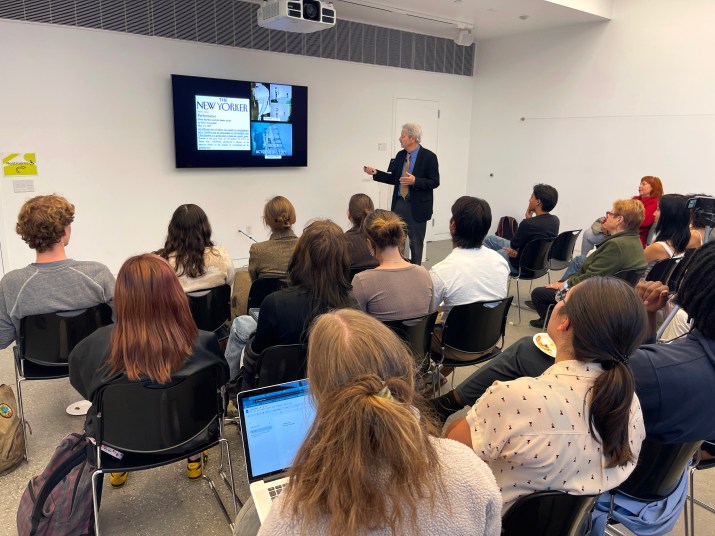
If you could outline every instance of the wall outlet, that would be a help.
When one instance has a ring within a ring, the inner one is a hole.
[[[30,179],[15,179],[11,182],[13,182],[13,193],[20,193],[33,192],[35,191],[34,186],[34,180]]]
[[[378,151],[387,151],[387,143],[378,143]]]

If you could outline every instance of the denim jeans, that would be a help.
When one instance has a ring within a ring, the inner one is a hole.
[[[244,349],[248,341],[250,336],[256,329],[258,323],[250,316],[244,315],[235,318],[231,326],[226,348],[225,353],[225,357],[230,368],[230,380],[235,379],[241,369]]]

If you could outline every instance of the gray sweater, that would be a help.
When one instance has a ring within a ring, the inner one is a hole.
[[[32,315],[81,309],[104,303],[112,303],[115,279],[107,267],[97,262],[66,260],[45,263],[32,263],[26,267],[9,272],[0,281],[0,349],[8,347],[19,335],[21,318]]]
[[[468,447],[449,439],[432,438],[437,450],[442,468],[446,496],[436,498],[433,510],[428,498],[419,499],[416,525],[418,532],[408,532],[414,536],[442,534],[448,535],[497,536],[501,533],[501,497],[492,472]],[[274,501],[269,514],[259,532],[259,536],[297,536],[301,534],[301,520],[292,517],[288,509],[283,508],[286,491]],[[327,533],[328,517],[326,516],[317,527],[309,527],[305,534],[317,535]],[[385,528],[364,534],[387,536],[392,533]]]

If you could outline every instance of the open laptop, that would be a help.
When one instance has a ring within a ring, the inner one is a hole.
[[[259,518],[262,524],[270,510],[272,502],[288,482],[287,472],[291,465],[299,448],[306,436],[315,416],[315,410],[309,388],[309,381],[305,379],[283,384],[260,388],[239,393],[238,404],[247,474],[251,492]]]

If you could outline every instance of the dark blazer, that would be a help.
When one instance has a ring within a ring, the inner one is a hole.
[[[439,186],[440,180],[437,155],[421,145],[412,172],[415,177],[415,184],[410,187],[410,203],[413,217],[416,222],[424,222],[429,220],[433,213],[433,190]],[[397,153],[396,157],[391,161],[387,172],[379,171],[374,175],[373,180],[384,183],[394,185],[391,210],[394,210],[399,192],[399,180],[402,175],[407,152],[403,149]]]

